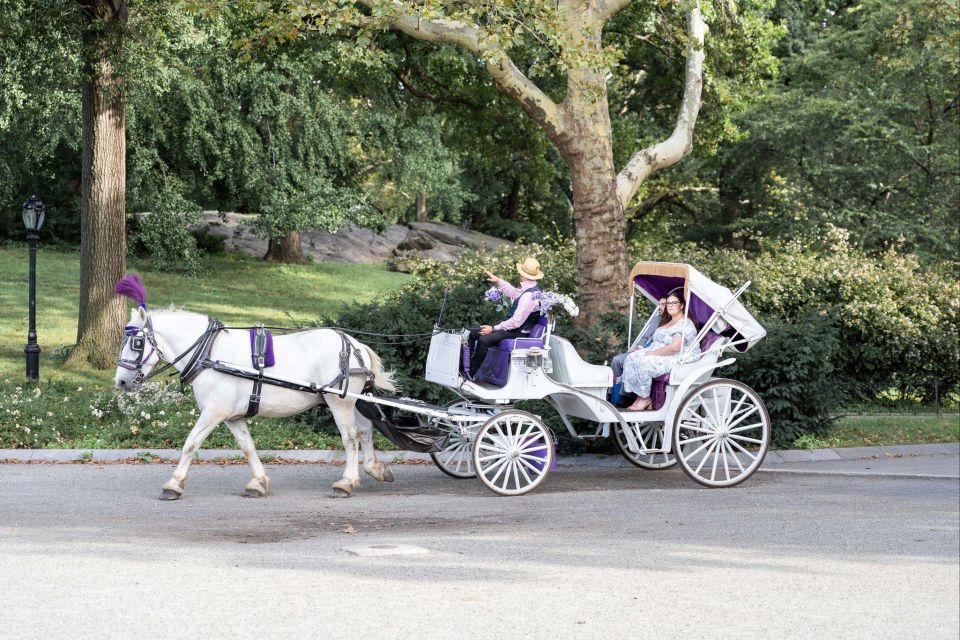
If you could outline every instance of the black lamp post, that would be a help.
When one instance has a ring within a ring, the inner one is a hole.
[[[39,380],[39,355],[41,350],[37,342],[35,319],[36,293],[36,248],[40,230],[45,219],[46,207],[36,196],[31,196],[22,206],[21,211],[24,224],[27,230],[27,238],[29,246],[29,319],[28,340],[24,350],[26,357],[26,376],[34,380]]]

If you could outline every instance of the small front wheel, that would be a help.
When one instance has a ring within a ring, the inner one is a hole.
[[[731,379],[716,379],[692,390],[683,401],[676,415],[673,437],[673,451],[685,473],[700,484],[710,487],[729,487],[741,483],[752,475],[762,464],[771,439],[770,419],[766,409],[758,394],[746,384]]]
[[[480,481],[491,490],[501,495],[522,495],[534,489],[541,484],[549,472],[555,460],[555,451],[553,434],[538,417],[523,411],[509,410],[491,417],[478,431],[473,448],[473,466]]]
[[[483,423],[478,422],[467,425],[461,422],[455,422],[441,419],[437,422],[437,426],[449,431],[450,435],[444,449],[435,453],[430,453],[430,457],[436,466],[445,474],[456,479],[467,479],[475,477],[472,452],[474,434]],[[472,413],[489,415],[494,413],[494,408],[480,407],[465,400],[458,400],[446,405],[446,410],[452,413],[459,413],[468,414]]]
[[[643,469],[654,470],[666,469],[674,466],[677,462],[676,458],[670,453],[658,453],[636,454],[630,452],[626,435],[621,424],[617,422],[612,424],[614,447],[632,464]],[[645,443],[648,449],[662,449],[664,442],[664,430],[662,422],[655,423],[649,422],[627,422],[627,427],[633,430],[633,434],[638,443]]]

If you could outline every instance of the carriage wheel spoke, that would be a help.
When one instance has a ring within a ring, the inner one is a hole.
[[[718,439],[716,448],[713,453],[713,457],[711,473],[710,477],[711,481],[715,481],[715,478],[718,465],[719,457],[719,452],[722,447],[722,440]]]
[[[733,449],[731,445],[736,444],[729,441],[728,440],[727,445],[728,449],[729,448],[731,456],[737,465],[741,473],[746,472],[743,466],[739,460],[739,458],[736,453]]]
[[[730,480],[731,476],[727,458],[727,447],[723,441],[721,441],[720,446],[721,450],[721,454],[723,458],[723,466],[726,478],[726,480]]]
[[[708,447],[712,443],[706,442],[692,452],[683,456],[687,459],[690,459],[702,450]],[[680,447],[685,446],[686,443],[682,443]]]
[[[730,430],[729,429],[729,433],[736,433],[759,427],[762,427],[763,423],[759,422],[748,425],[738,427]]]
[[[758,457],[752,453],[735,441],[731,439],[732,440],[728,440],[729,443],[738,449],[750,458],[752,464]]]
[[[716,444],[716,440],[715,442],[710,443],[703,457],[695,471],[698,475],[709,457],[713,449]]]
[[[497,446],[489,444],[485,442],[478,442],[476,446],[478,449],[497,452],[503,454],[507,453],[508,449],[504,447]]]
[[[763,444],[763,441],[758,439],[752,438],[747,437],[739,435],[730,435],[729,437],[732,439],[748,442],[759,445]]]
[[[748,417],[759,410],[759,405],[753,404],[750,409],[746,411],[735,420],[730,422],[727,426],[729,428],[735,427]]]
[[[496,484],[504,470],[509,469],[510,465],[506,463],[511,459],[504,457],[503,459],[491,465],[487,469],[488,474],[495,467],[499,466],[499,469],[496,473],[490,480],[491,484]]]
[[[518,459],[517,464],[517,468],[523,476],[525,480],[527,485],[532,484],[533,481],[528,473],[524,467],[527,463],[521,459]],[[536,474],[536,470],[534,469],[534,470]]]

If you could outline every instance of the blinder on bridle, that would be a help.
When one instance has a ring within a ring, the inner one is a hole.
[[[135,325],[127,325],[124,329],[124,336],[122,340],[118,360],[118,366],[125,369],[136,371],[136,375],[132,382],[132,388],[137,389],[147,377],[142,370],[145,360],[149,359],[155,351],[160,352],[152,335],[149,318],[146,325],[142,328]],[[124,349],[128,344],[135,355],[135,359],[126,359],[122,357]],[[152,348],[151,352],[144,356],[145,349],[148,341]]]

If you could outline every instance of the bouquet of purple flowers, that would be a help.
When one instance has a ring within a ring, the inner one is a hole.
[[[496,287],[492,287],[486,291],[484,295],[484,299],[495,304],[498,311],[502,312],[507,309],[507,303],[510,301],[505,299],[503,293]]]
[[[533,294],[539,301],[540,313],[551,316],[556,314],[561,311],[566,312],[571,318],[576,317],[579,313],[579,308],[571,297],[565,294],[561,294],[551,291],[543,291]]]

